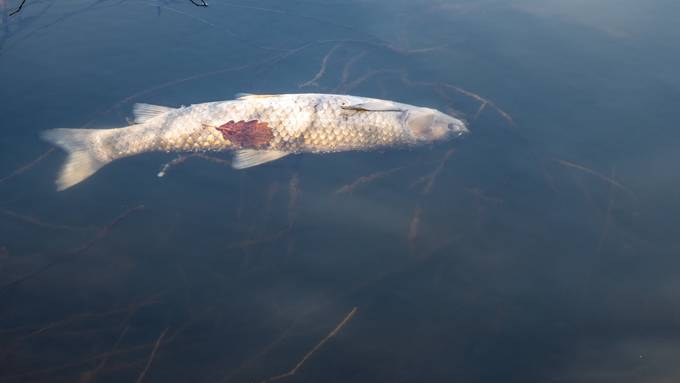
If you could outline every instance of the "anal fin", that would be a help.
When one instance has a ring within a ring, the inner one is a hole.
[[[239,150],[234,153],[234,157],[232,163],[232,167],[236,169],[243,169],[256,166],[282,158],[291,153],[285,151],[271,150],[242,149],[244,150]]]

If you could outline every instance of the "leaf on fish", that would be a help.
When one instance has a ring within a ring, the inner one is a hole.
[[[270,140],[273,138],[273,134],[267,122],[261,122],[257,120],[244,121],[244,120],[236,121],[230,120],[230,121],[214,128],[222,133],[224,139],[229,141],[241,148],[261,148],[269,144]]]

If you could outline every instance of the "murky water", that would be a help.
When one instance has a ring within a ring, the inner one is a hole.
[[[680,102],[679,4],[674,1],[494,1],[211,1],[208,7],[193,6],[190,1],[28,0],[16,15],[10,15],[20,1],[0,0],[0,315],[0,382],[251,382],[255,381],[364,382],[592,382],[677,381],[680,355],[678,147],[677,108]],[[181,158],[167,154],[148,154],[114,162],[80,185],[62,192],[54,191],[54,181],[65,155],[39,140],[40,131],[50,128],[107,128],[127,125],[134,102],[176,106],[231,98],[236,93],[338,92],[396,100],[458,114],[470,122],[472,132],[466,139],[410,150],[294,156],[244,171],[231,170],[228,154]],[[157,177],[160,168],[171,161],[165,177]]]

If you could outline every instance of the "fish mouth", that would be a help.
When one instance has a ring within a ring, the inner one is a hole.
[[[464,122],[460,120],[453,120],[455,121],[449,123],[448,126],[449,129],[452,134],[458,136],[469,133],[469,130]]]

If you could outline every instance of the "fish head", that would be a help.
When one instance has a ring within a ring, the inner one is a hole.
[[[429,142],[438,141],[460,136],[469,132],[465,122],[457,118],[448,115],[434,109],[422,107],[417,107],[407,111],[405,115],[405,125],[418,142]]]

